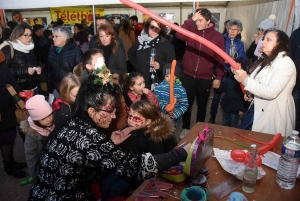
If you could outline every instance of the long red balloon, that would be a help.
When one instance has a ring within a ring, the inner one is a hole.
[[[211,42],[205,39],[204,38],[178,26],[167,20],[159,16],[148,9],[141,6],[129,0],[120,0],[120,2],[129,6],[147,15],[153,19],[161,23],[182,34],[195,40],[211,49],[219,55],[231,65],[234,69],[239,70],[239,66],[238,65],[228,54]]]

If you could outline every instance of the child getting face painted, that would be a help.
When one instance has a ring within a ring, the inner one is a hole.
[[[173,137],[174,130],[174,126],[173,122],[167,115],[162,113],[158,107],[148,100],[141,100],[134,103],[130,106],[130,110],[128,114],[128,120],[127,118],[128,126],[126,129],[131,128],[131,136],[122,143],[119,146],[125,150],[130,151],[134,153],[142,153],[149,152],[153,154],[158,154],[165,153],[171,150],[175,147],[177,143]],[[121,193],[118,195],[122,195],[140,185],[140,181],[130,179],[112,174],[114,175],[109,175],[104,179],[102,181],[101,186],[102,196],[106,198],[115,195],[116,191]],[[110,182],[115,181],[117,182]]]

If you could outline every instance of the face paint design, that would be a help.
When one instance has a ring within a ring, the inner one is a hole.
[[[128,115],[128,123],[129,127],[133,128],[135,130],[143,128],[145,128],[147,125],[146,119],[141,115],[139,113],[135,112],[131,109],[130,110],[130,111]]]
[[[112,119],[116,117],[115,112],[116,112],[116,108],[113,106],[109,104],[105,106],[104,105],[103,109],[99,109],[98,111],[95,111],[96,113],[93,118],[93,120],[98,127],[104,128],[108,128],[110,123],[111,123]]]
[[[99,69],[103,67],[104,65],[104,58],[102,57],[98,57],[94,67],[96,68],[94,69]]]

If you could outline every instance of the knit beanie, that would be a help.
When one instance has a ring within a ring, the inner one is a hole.
[[[36,95],[27,100],[27,101],[25,106],[28,111],[29,115],[33,121],[37,121],[41,120],[50,115],[53,111],[48,102],[46,101],[44,96],[42,95]]]
[[[168,63],[164,66],[163,71],[163,76],[165,77],[167,75],[171,74],[171,65],[172,64]],[[176,74],[176,66],[175,68],[175,76]]]
[[[275,28],[275,24],[276,16],[273,14],[272,14],[269,16],[270,17],[264,20],[259,24],[257,28],[259,28],[265,30],[273,28]]]

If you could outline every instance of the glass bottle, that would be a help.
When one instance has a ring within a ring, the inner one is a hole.
[[[258,170],[256,162],[257,148],[255,144],[252,144],[251,147],[250,154],[250,158],[248,163],[245,168],[243,177],[242,190],[247,193],[253,193],[255,189],[257,178]]]

